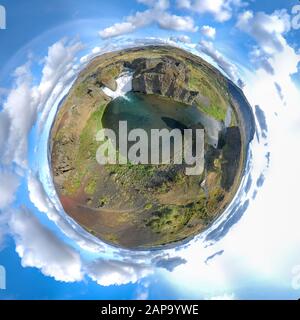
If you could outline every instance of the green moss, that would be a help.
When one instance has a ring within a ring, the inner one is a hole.
[[[219,85],[217,81],[213,80],[205,73],[201,70],[197,68],[193,65],[194,66],[190,66],[190,76],[189,85],[190,89],[195,91],[199,91],[203,96],[208,98],[210,102],[208,106],[199,103],[198,106],[200,110],[209,115],[215,118],[215,119],[225,121],[228,103],[226,96],[226,91]]]
[[[147,203],[144,208],[146,209],[144,210],[148,210],[152,209],[153,205],[152,203]]]
[[[96,134],[102,127],[102,117],[105,110],[106,105],[103,104],[91,115],[87,123],[80,136],[78,152],[74,164],[76,174],[71,176],[65,183],[64,186],[67,194],[72,195],[76,193],[81,186],[84,178],[89,168],[88,163],[96,163],[96,153],[100,143],[96,141]],[[96,186],[97,177],[92,177],[85,188],[85,192],[88,194],[92,194],[95,192]]]
[[[105,109],[106,105],[101,105],[98,110],[93,113],[89,119],[80,136],[80,141],[78,157],[78,161],[81,162],[88,159],[96,159],[96,154],[99,144],[96,140],[96,135],[99,130],[102,129],[102,119]]]
[[[222,121],[224,121],[226,117],[226,110],[223,109],[216,105],[212,105],[208,107],[203,105],[198,104],[199,109],[203,112],[217,120]]]
[[[99,200],[99,205],[102,207],[107,204],[108,200],[108,198],[106,197],[101,197]]]
[[[69,178],[69,179],[65,181],[64,186],[66,194],[71,195],[75,194],[79,189],[81,186],[83,178],[84,177],[86,173],[86,169],[79,168],[81,169],[75,171],[77,172]]]
[[[84,190],[86,194],[91,195],[93,195],[95,192],[97,184],[98,177],[97,176],[93,176],[88,182]]]
[[[80,97],[84,96],[86,94],[88,90],[88,86],[87,82],[83,82],[85,81],[82,82],[76,86],[74,91],[75,95],[75,96]]]
[[[203,190],[199,196],[198,200],[188,205],[182,206],[166,206],[153,213],[152,217],[145,221],[145,225],[150,228],[155,233],[160,235],[165,243],[168,243],[179,237],[184,238],[190,234],[190,228],[207,225],[210,223],[212,215],[214,214],[215,207],[223,198],[223,193],[222,189],[218,188],[212,191],[208,198]]]
[[[134,181],[138,183],[140,181],[144,181],[149,178],[153,176],[155,169],[158,166],[150,165],[143,165],[141,164],[137,165],[129,163],[123,165],[119,164],[113,165],[106,165],[106,168],[110,174],[118,175],[118,179],[122,178],[130,177],[130,181]]]
[[[122,68],[121,64],[113,64],[108,66],[104,69],[103,69],[100,75],[105,78],[112,78],[116,79],[120,74],[122,70]]]
[[[114,243],[119,243],[119,240],[117,236],[113,234],[109,234],[104,237],[108,240],[107,241]]]
[[[170,208],[166,207],[168,208],[164,208],[153,217],[146,223],[146,225],[151,227],[152,231],[156,233],[168,233],[177,230],[188,221],[190,217],[184,217],[184,215],[178,213],[177,209],[176,207]]]

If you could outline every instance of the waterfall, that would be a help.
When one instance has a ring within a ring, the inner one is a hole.
[[[104,87],[102,88],[103,92],[114,100],[115,99],[119,97],[122,97],[126,99],[126,94],[130,91],[132,90],[132,79],[133,77],[131,72],[125,72],[127,73],[123,73],[116,81],[117,83],[117,87],[116,91],[112,91],[112,90],[106,87]]]

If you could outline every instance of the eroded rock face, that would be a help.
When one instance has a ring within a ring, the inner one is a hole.
[[[160,59],[146,59],[140,58],[135,60],[126,66],[134,70],[135,70],[133,77],[133,91],[148,94],[156,94],[172,98],[175,100],[191,105],[198,99],[203,99],[199,93],[199,92],[188,90],[189,77],[190,71],[185,64],[171,57],[164,57]]]

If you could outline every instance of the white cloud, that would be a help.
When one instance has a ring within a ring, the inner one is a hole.
[[[245,6],[246,4],[240,0],[177,0],[177,7],[183,9],[191,10],[200,14],[208,13],[213,15],[215,19],[220,22],[224,22],[231,19],[234,9]]]
[[[122,285],[130,283],[135,283],[142,278],[146,277],[152,273],[152,269],[148,265],[141,263],[128,262],[115,260],[107,260],[99,259],[88,266],[87,271],[88,275],[95,281],[100,285],[104,286],[117,285]]]
[[[150,9],[141,12],[137,12],[133,15],[126,17],[125,21],[117,23],[100,31],[99,34],[103,39],[114,37],[130,33],[135,31],[140,28],[147,26],[153,23],[157,23],[159,27],[163,29],[179,31],[195,32],[199,29],[194,25],[194,20],[188,16],[180,16],[168,13],[166,10],[168,7],[168,1],[139,1],[150,6]]]
[[[25,209],[11,212],[11,217],[9,223],[10,230],[16,242],[16,251],[21,259],[22,267],[34,267],[39,268],[44,275],[50,276],[59,281],[70,282],[79,281],[83,279],[83,274],[81,270],[82,266],[81,260],[78,253],[58,239],[52,232],[42,225],[40,223],[35,216]]]
[[[256,44],[250,54],[253,63],[267,71],[268,73],[273,74],[283,68],[279,64],[276,68],[274,58],[277,54],[277,58],[281,56],[289,57],[286,61],[286,69],[292,68],[294,73],[297,72],[297,65],[299,60],[299,56],[292,47],[289,46],[284,36],[288,31],[289,33],[291,27],[290,20],[290,16],[286,10],[278,10],[269,15],[263,12],[254,13],[251,11],[246,11],[239,15],[237,25],[238,28],[251,36],[256,42]]]
[[[8,228],[7,223],[9,219],[9,213],[6,211],[0,211],[0,251],[3,247],[3,245],[6,234],[8,234]]]
[[[203,35],[209,38],[214,39],[216,35],[216,29],[210,26],[206,25],[202,27],[201,30],[202,35]]]
[[[5,103],[2,111],[10,120],[10,125],[4,154],[2,156],[2,161],[7,164],[14,162],[21,167],[26,167],[27,163],[27,139],[29,131],[36,119],[37,109],[36,103],[32,96],[31,86],[32,82],[31,73],[29,69],[29,63],[16,69],[14,76],[15,78],[16,85],[10,92]]]
[[[201,41],[199,44],[198,50],[202,52],[213,59],[218,66],[227,74],[230,79],[234,81],[238,81],[238,71],[236,66],[225,58],[214,46],[212,42],[206,41]]]
[[[67,43],[65,39],[64,39],[57,42],[50,46],[48,50],[48,54],[45,59],[45,64],[42,71],[42,78],[36,92],[34,93],[38,96],[39,104],[39,108],[43,107],[43,104],[48,100],[49,96],[59,81],[61,83],[61,79],[65,79],[64,76],[73,70],[73,66],[76,53],[80,51],[84,47],[80,42],[72,43]]]
[[[9,127],[6,139],[5,152],[1,155],[3,163],[8,164],[14,163],[23,168],[27,168],[27,154],[28,144],[27,140],[29,132],[36,121],[38,112],[43,112],[42,119],[45,119],[52,105],[48,98],[56,91],[57,95],[63,89],[64,85],[74,74],[72,71],[75,54],[82,48],[80,43],[67,44],[65,40],[61,40],[50,47],[49,48],[44,67],[42,71],[42,78],[38,86],[33,86],[33,78],[31,72],[29,62],[18,68],[17,68],[14,74],[15,82],[14,88],[10,91],[4,104],[2,114],[0,118],[8,118]]]
[[[191,0],[177,0],[176,3],[178,8],[181,9],[190,9],[192,5],[192,4]]]
[[[19,179],[17,175],[11,172],[5,171],[0,171],[0,209],[4,209],[8,207],[14,202],[15,198],[15,194],[19,186]]]
[[[10,119],[6,112],[0,112],[0,154],[1,155],[4,153],[4,149],[3,151],[4,146],[7,141],[8,134],[10,125]],[[1,159],[1,157],[0,155],[0,159]]]
[[[92,49],[91,52],[88,53],[80,58],[80,62],[81,64],[85,64],[92,59],[101,53],[103,53],[114,50],[113,44],[110,42],[108,43],[106,43],[102,46],[101,47],[97,46]]]
[[[100,35],[103,39],[113,37],[125,34],[130,33],[136,30],[136,26],[132,23],[130,22],[124,22],[122,23],[117,23],[112,26],[107,28],[102,31],[99,32]]]
[[[247,33],[256,40],[259,45],[263,51],[267,54],[273,54],[278,51],[282,50],[286,41],[282,35],[290,30],[290,17],[286,10],[282,10],[280,11],[276,11],[270,15],[263,12],[252,13],[252,11],[246,11],[239,15],[237,25],[239,29]]]
[[[191,17],[187,16],[182,16],[172,15],[168,13],[163,13],[165,14],[161,15],[157,21],[160,27],[164,29],[171,30],[179,31],[196,32],[199,28],[194,25],[194,21]]]
[[[76,54],[84,48],[81,42],[67,42],[64,38],[49,47],[48,54],[45,59],[45,64],[42,73],[42,78],[37,88],[33,88],[33,91],[38,101],[38,111],[42,113],[39,123],[40,127],[42,126],[46,118],[56,99],[63,91],[65,87],[76,75],[77,70],[74,64],[76,60]]]
[[[265,54],[262,49],[258,47],[254,47],[250,54],[251,61],[259,68],[261,67],[262,68],[266,71],[271,74],[274,74],[274,70],[272,66],[271,57],[270,55]]]
[[[192,42],[190,37],[186,35],[180,35],[178,36],[174,36],[170,37],[170,40],[175,42],[179,42],[187,44],[190,44]]]
[[[47,213],[48,211],[53,209],[53,206],[46,194],[43,187],[38,178],[31,173],[30,172],[28,179],[28,187],[29,197],[31,201],[34,205],[40,212]]]

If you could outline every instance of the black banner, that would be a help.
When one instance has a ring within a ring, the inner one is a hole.
[[[276,318],[281,317],[285,319],[289,312],[298,312],[300,305],[300,301],[76,301],[0,301],[0,311],[2,315],[7,314],[11,319],[15,316],[22,316],[22,318],[41,319],[45,316],[50,319],[61,319],[62,316],[79,318],[81,316],[85,319],[93,320],[110,319],[171,319],[176,316],[182,319],[202,319],[213,316],[234,317],[241,319],[246,316],[248,317],[269,316],[273,314]]]

